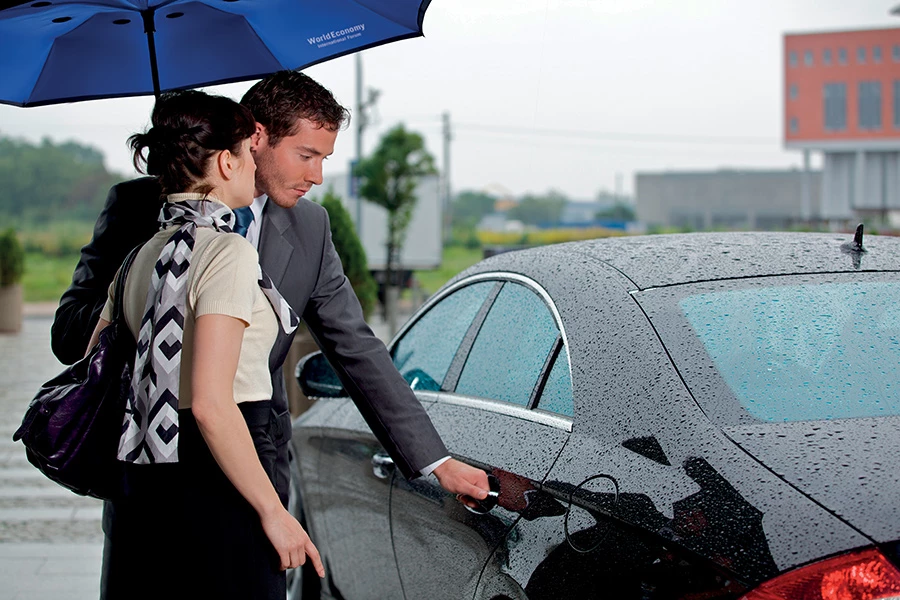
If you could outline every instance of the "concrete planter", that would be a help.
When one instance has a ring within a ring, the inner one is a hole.
[[[23,288],[21,284],[14,284],[12,285],[0,287],[0,333],[16,333],[20,331],[22,326],[23,312]]]

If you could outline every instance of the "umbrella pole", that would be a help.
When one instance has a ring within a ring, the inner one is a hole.
[[[151,72],[154,95],[158,99],[160,95],[160,87],[154,35],[155,30],[154,17],[155,10],[151,8],[140,12],[143,20],[145,32],[147,34]]]

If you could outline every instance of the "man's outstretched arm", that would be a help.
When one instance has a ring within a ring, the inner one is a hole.
[[[364,320],[358,300],[342,270],[339,258],[333,246],[326,216],[325,225],[325,245],[317,284],[302,317],[320,347],[332,365],[369,426],[406,478],[419,477],[430,466],[442,487],[451,493],[485,499],[490,488],[485,472],[452,458],[433,466],[450,455],[418,399],[395,367],[383,343],[372,332]]]

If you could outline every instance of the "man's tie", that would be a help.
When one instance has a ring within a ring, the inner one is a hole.
[[[235,224],[233,228],[233,231],[245,237],[249,227],[254,218],[253,214],[249,206],[234,209],[233,211],[235,215]]]

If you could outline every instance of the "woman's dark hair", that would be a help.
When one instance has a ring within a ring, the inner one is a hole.
[[[349,122],[349,111],[336,101],[332,93],[307,75],[296,71],[282,70],[268,76],[255,84],[246,92],[241,101],[243,105],[250,109],[256,121],[265,126],[270,145],[276,145],[281,139],[296,134],[298,119],[306,119],[318,126],[333,131],[338,131]]]
[[[151,118],[151,128],[146,132],[132,135],[128,141],[133,153],[133,162],[137,170],[158,177],[164,194],[193,191],[207,194],[209,190],[197,189],[196,184],[207,175],[209,159],[217,151],[228,150],[236,155],[240,155],[242,142],[255,132],[255,120],[247,108],[231,99],[193,90],[163,93],[155,104]]]

